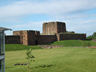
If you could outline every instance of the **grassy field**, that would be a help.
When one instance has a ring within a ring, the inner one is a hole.
[[[31,63],[32,69],[31,67],[32,71],[33,72],[96,72],[96,49],[79,47],[65,47],[61,48],[47,49],[41,49],[37,47],[38,48],[32,51],[33,55],[37,58],[35,58],[35,62]],[[21,46],[22,49],[19,50],[19,46],[17,44],[16,50],[15,48],[12,50],[8,48],[7,47],[7,46],[10,47],[10,46],[6,45],[6,61],[5,59],[6,63],[6,72],[27,72],[27,66],[14,66],[14,64],[19,63],[27,63],[26,56],[26,51],[25,47],[24,50],[22,47],[24,46]],[[15,47],[15,45],[12,46]],[[17,48],[18,46],[18,50]],[[26,47],[27,49],[27,46]]]
[[[35,49],[42,49],[38,46],[27,46],[20,44],[6,44],[5,46],[5,50],[8,51],[15,51],[26,50],[30,48],[34,50]]]
[[[57,41],[51,44],[52,45],[63,45],[65,47],[85,47],[92,46],[96,46],[96,42],[92,41],[88,41],[76,40],[65,40],[63,41]],[[18,51],[22,50],[26,50],[30,48],[35,49],[42,49],[38,46],[27,46],[19,44],[6,44],[5,48],[6,46],[5,50],[6,48],[6,51],[17,51],[20,50]]]
[[[71,46],[72,47],[77,46],[81,47],[79,46],[84,46],[82,47],[87,46],[96,46],[96,42],[92,41],[88,41],[84,40],[86,41],[80,40],[66,40],[62,41],[57,41],[51,44],[54,45],[62,45],[66,47],[70,47]]]

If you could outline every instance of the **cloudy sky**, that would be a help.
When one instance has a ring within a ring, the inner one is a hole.
[[[96,0],[0,0],[0,27],[4,27],[11,28],[13,31],[18,30],[38,30],[42,32],[42,26],[43,22],[56,21],[66,22],[67,30],[70,31],[74,31],[80,33],[87,33],[87,35],[89,35],[93,33],[94,32],[96,32]],[[12,34],[13,33],[9,31],[5,32],[8,34]]]

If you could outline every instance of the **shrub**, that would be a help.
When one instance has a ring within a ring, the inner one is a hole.
[[[32,71],[31,68],[32,70],[31,66],[31,62],[32,62],[36,61],[33,59],[35,58],[32,54],[32,49],[28,49],[26,53],[27,57],[26,58],[28,62],[27,68],[27,72],[32,72]]]

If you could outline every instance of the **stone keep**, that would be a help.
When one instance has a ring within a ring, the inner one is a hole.
[[[46,35],[54,35],[58,33],[66,32],[66,24],[63,22],[47,22],[49,23],[44,23],[43,26],[43,34]]]

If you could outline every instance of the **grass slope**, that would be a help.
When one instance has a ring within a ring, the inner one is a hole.
[[[8,51],[13,51],[22,50],[26,50],[30,48],[35,49],[42,49],[38,46],[27,46],[20,44],[6,44],[5,46],[5,50]]]
[[[70,46],[71,47],[78,46],[76,47],[81,46],[96,46],[96,42],[91,41],[87,41],[77,40],[66,40],[62,41],[57,41],[51,44],[52,45],[62,45],[66,47]],[[11,51],[24,50],[31,48],[34,49],[42,49],[38,46],[27,46],[20,44],[6,44],[5,49],[7,51]]]
[[[96,46],[96,42],[90,41],[77,40],[66,40],[62,41],[57,41],[51,44],[54,45],[62,45],[67,47],[69,46],[73,47],[72,46],[74,47],[75,46]]]
[[[65,47],[63,48],[47,49],[43,49],[33,50],[33,54],[36,58],[35,59],[36,61],[31,64],[32,68],[32,72],[96,72],[96,49],[88,48],[75,48],[77,47],[73,48],[75,47],[71,48],[69,47]],[[26,51],[24,50],[20,50],[22,51],[7,51],[6,54],[6,72],[27,72],[27,70],[26,66],[14,66],[14,64],[19,63],[27,63],[27,60],[25,59],[26,57]]]

